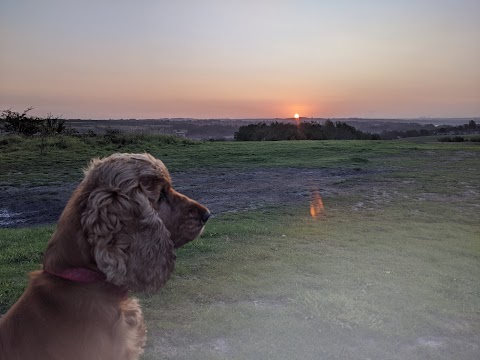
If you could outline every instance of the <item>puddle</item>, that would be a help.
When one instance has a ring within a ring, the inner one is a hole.
[[[5,227],[20,224],[20,223],[24,223],[26,221],[23,219],[19,219],[18,217],[22,216],[21,215],[20,213],[11,212],[5,208],[1,208],[0,211],[0,227]]]

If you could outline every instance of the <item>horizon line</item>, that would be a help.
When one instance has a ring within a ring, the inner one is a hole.
[[[301,117],[298,120],[293,117],[271,117],[245,118],[241,117],[235,118],[225,117],[205,118],[201,117],[197,118],[191,117],[169,117],[147,118],[131,118],[133,117],[125,118],[66,118],[62,120],[96,121],[123,120],[127,120],[131,121],[134,120],[138,121],[157,120],[200,120],[198,121],[207,120],[280,120],[290,120],[294,121],[303,120],[369,120],[373,121],[378,120],[403,120],[407,121],[412,120],[420,120],[424,121],[433,120],[453,120],[480,119],[480,114],[477,116],[441,117],[427,117],[423,116],[419,117]],[[61,118],[60,114],[59,118]]]

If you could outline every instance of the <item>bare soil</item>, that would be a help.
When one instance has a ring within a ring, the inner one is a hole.
[[[324,198],[339,192],[339,185],[348,180],[363,177],[379,171],[355,169],[312,169],[290,168],[261,168],[253,170],[235,170],[229,169],[203,170],[192,172],[178,172],[172,173],[173,184],[176,190],[200,202],[209,208],[214,216],[222,213],[256,209],[268,206],[295,204],[308,201],[314,191],[319,191]],[[67,202],[78,183],[61,183],[48,186],[36,186],[6,187],[0,188],[0,228],[19,227],[56,223]]]

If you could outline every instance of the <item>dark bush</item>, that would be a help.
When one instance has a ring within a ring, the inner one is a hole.
[[[65,138],[62,137],[61,139],[54,144],[55,146],[56,147],[60,149],[66,149],[70,146],[69,145]]]
[[[467,141],[464,137],[458,136],[454,136],[456,137],[443,137],[438,139],[439,142],[463,142]]]
[[[18,144],[22,142],[22,138],[19,136],[8,136],[1,139],[0,140],[0,146],[10,146],[8,145]]]
[[[268,141],[291,140],[378,140],[381,138],[377,135],[373,135],[359,130],[343,122],[338,122],[334,123],[328,120],[323,125],[318,123],[301,123],[297,125],[288,123],[281,123],[277,122],[267,125],[266,123],[250,124],[245,126],[241,126],[238,131],[234,133],[234,139],[238,141]]]
[[[0,119],[0,125],[3,130],[8,133],[17,134],[27,136],[32,136],[38,134],[45,136],[49,136],[63,133],[66,129],[65,121],[53,116],[50,114],[44,118],[27,115],[34,108],[30,107],[22,113],[15,112],[10,110],[3,110]]]

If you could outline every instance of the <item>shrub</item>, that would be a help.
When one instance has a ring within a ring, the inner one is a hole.
[[[30,107],[22,113],[15,112],[10,110],[3,110],[0,120],[3,128],[7,133],[19,134],[27,136],[32,136],[40,131],[40,122],[39,118],[28,116],[27,113],[34,109]]]
[[[0,140],[0,146],[7,146],[21,143],[22,142],[22,138],[21,137],[17,135],[12,135],[14,136],[7,136],[1,139]]]
[[[65,149],[69,148],[69,145],[67,141],[63,136],[60,140],[54,143],[55,147],[59,148],[60,149]]]
[[[65,121],[53,116],[49,113],[45,118],[30,116],[28,114],[34,107],[29,107],[22,113],[15,112],[10,110],[3,110],[0,119],[1,127],[5,132],[27,136],[32,136],[38,134],[45,136],[49,136],[63,133],[66,129]]]
[[[443,137],[438,139],[439,142],[463,142],[467,141],[464,137],[458,136],[454,136],[456,137]]]
[[[45,136],[60,134],[64,133],[66,129],[65,121],[53,116],[49,113],[46,118],[40,119],[40,132]]]

